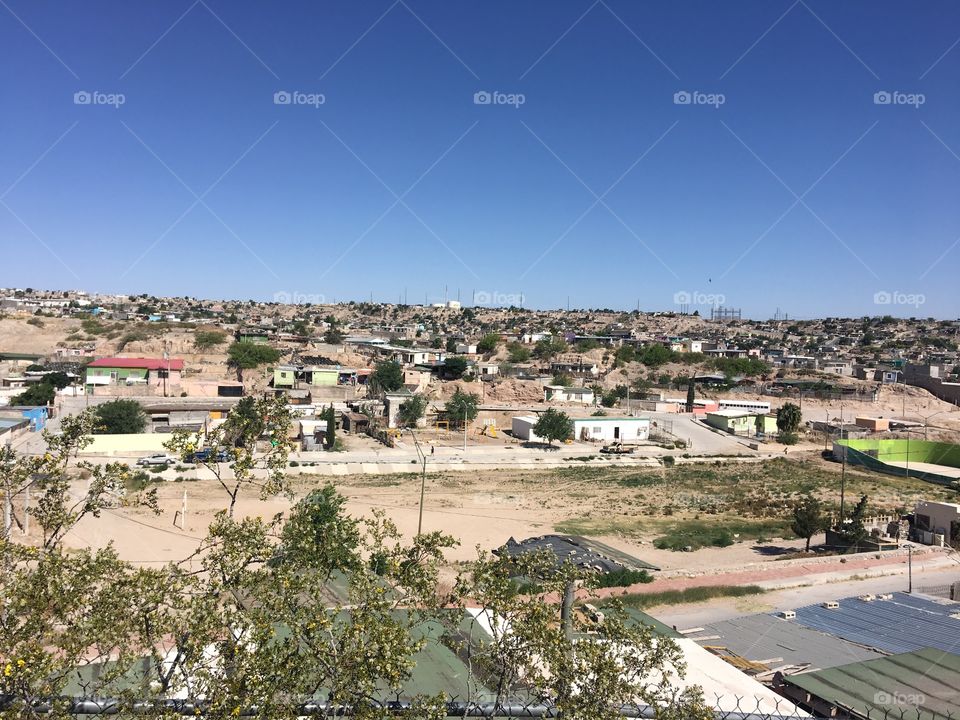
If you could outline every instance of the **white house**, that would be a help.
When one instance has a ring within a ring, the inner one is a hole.
[[[594,402],[594,393],[592,389],[583,387],[570,387],[558,385],[544,385],[544,398],[545,402],[573,402],[591,406]]]
[[[590,417],[573,419],[574,439],[582,441],[593,441],[608,442],[619,441],[628,443],[649,439],[650,418],[634,417]],[[528,442],[546,442],[532,431],[538,419],[534,416],[514,416],[511,425],[512,433],[517,439]]]
[[[456,346],[456,353],[459,354],[473,355],[477,354],[477,348],[476,344],[457,343]]]

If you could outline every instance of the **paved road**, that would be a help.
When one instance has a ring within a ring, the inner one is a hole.
[[[693,627],[759,612],[774,612],[868,593],[879,594],[907,590],[909,585],[908,568],[904,562],[885,565],[877,565],[870,569],[854,568],[843,570],[832,568],[828,572],[780,581],[774,580],[756,583],[768,587],[782,587],[764,595],[736,599],[725,598],[684,606],[662,607],[650,613],[665,623],[679,627]],[[924,587],[943,586],[960,581],[960,558],[956,552],[950,553],[931,552],[925,556],[914,556],[913,569],[913,590],[918,593]]]

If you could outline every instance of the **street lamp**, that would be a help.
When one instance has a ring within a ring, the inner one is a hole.
[[[427,459],[425,454],[421,449],[417,438],[412,428],[407,428],[414,441],[417,454],[421,460],[422,468],[420,495],[417,536],[420,536],[422,532],[422,525],[425,490],[426,468]]]

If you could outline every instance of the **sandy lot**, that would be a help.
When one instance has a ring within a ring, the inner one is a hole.
[[[423,531],[439,530],[454,535],[460,545],[447,554],[451,565],[474,558],[477,546],[488,550],[499,546],[512,536],[519,539],[558,531],[588,535],[671,572],[698,573],[774,561],[778,555],[802,548],[802,540],[746,535],[727,548],[707,547],[690,553],[656,549],[652,542],[679,521],[703,526],[740,521],[777,524],[800,493],[812,491],[829,503],[838,497],[839,466],[819,460],[813,452],[804,460],[794,457],[761,463],[704,462],[671,469],[589,467],[547,470],[502,469],[427,475]],[[214,480],[157,483],[163,513],[157,516],[144,507],[119,507],[104,513],[100,519],[86,518],[68,538],[74,547],[101,547],[112,541],[123,558],[144,564],[184,559],[196,548],[214,514],[226,506],[226,495]],[[338,477],[301,475],[293,480],[296,499],[330,481],[348,500],[348,512],[357,517],[368,516],[375,508],[383,511],[408,538],[417,530],[420,476],[414,473],[384,475],[355,475]],[[911,507],[917,497],[940,499],[954,496],[956,492],[921,482],[847,469],[848,502],[867,492],[876,508]],[[267,517],[290,510],[291,502],[282,497],[261,501],[253,490],[242,494],[236,509],[238,515]],[[186,492],[187,521],[184,529],[174,526],[175,513],[182,508]]]

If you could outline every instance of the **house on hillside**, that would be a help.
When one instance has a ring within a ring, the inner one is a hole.
[[[179,388],[184,368],[184,360],[176,358],[131,358],[105,357],[94,361],[86,366],[85,384],[89,392],[93,392],[97,386],[122,385],[140,385],[151,387]]]
[[[570,387],[558,385],[544,385],[544,402],[570,402],[579,403],[585,405],[590,405],[594,404],[594,392],[592,389],[583,387]]]

